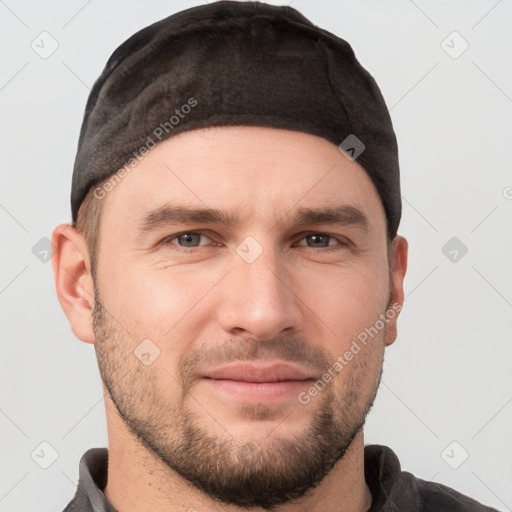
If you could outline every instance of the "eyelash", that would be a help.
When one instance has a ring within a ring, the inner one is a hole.
[[[340,244],[335,246],[330,246],[327,248],[317,248],[316,247],[316,252],[325,253],[329,253],[346,247],[350,244],[342,238],[336,237],[327,233],[319,232],[307,232],[301,234],[299,241],[310,235],[317,235],[326,236],[337,241]],[[173,244],[172,241],[184,235],[188,234],[197,235],[197,234],[206,236],[209,238],[206,232],[202,231],[185,231],[166,238],[160,243],[163,245],[174,245],[177,249],[187,253],[194,253],[202,246],[189,248],[180,246],[177,244]],[[304,246],[314,250],[315,248],[313,247]]]

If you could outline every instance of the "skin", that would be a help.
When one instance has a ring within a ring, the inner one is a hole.
[[[387,261],[385,212],[373,183],[357,161],[349,161],[332,143],[310,134],[262,127],[217,127],[180,133],[154,147],[104,199],[96,280],[91,277],[89,253],[83,236],[67,223],[56,227],[52,239],[57,248],[53,261],[58,297],[75,335],[84,342],[94,344],[104,385],[109,445],[108,483],[104,494],[118,510],[189,511],[333,511],[364,512],[371,507],[371,495],[364,479],[364,421],[377,393],[385,349],[396,340],[396,321],[404,298],[403,282],[407,266],[407,241],[399,235],[393,240],[391,268]],[[252,403],[212,389],[202,377],[205,370],[229,362],[283,360],[302,366],[317,380],[392,304],[396,314],[306,405],[295,394],[274,403],[262,399]],[[155,231],[141,232],[137,227],[149,210],[166,203],[236,212],[245,220],[239,225],[189,223],[160,225]],[[290,224],[296,208],[354,205],[368,217],[368,225]],[[236,248],[250,235],[263,251],[251,264],[242,258]],[[161,353],[147,366],[134,356],[134,350],[147,338]],[[175,235],[203,231],[188,244]],[[322,254],[326,239],[333,251]],[[307,234],[330,235],[319,239]]]

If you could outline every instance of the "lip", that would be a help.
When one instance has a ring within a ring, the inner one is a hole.
[[[256,403],[274,403],[295,397],[302,391],[311,385],[314,379],[311,373],[301,367],[281,362],[276,362],[268,364],[237,363],[210,370],[204,373],[202,381],[212,390],[237,401]]]
[[[203,377],[218,380],[223,380],[242,381],[252,383],[265,383],[287,381],[301,381],[314,379],[314,377],[311,373],[298,366],[282,362],[275,362],[266,364],[242,363],[235,363],[210,370],[204,373]]]

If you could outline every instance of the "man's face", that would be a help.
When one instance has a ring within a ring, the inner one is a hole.
[[[303,495],[332,469],[363,425],[378,388],[385,345],[393,341],[387,332],[398,314],[363,343],[361,333],[375,325],[391,304],[384,209],[369,177],[359,165],[346,159],[336,146],[320,138],[298,132],[252,127],[224,127],[182,133],[154,147],[103,200],[94,312],[97,355],[102,378],[126,426],[150,452],[197,487],[230,504],[269,507]],[[204,216],[182,215],[181,209],[222,211],[225,221],[210,221]],[[308,210],[335,210],[339,217],[307,214]],[[228,216],[240,221],[228,224]],[[350,350],[354,357],[343,357]]]

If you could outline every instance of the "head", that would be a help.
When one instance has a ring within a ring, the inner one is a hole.
[[[58,249],[53,261],[59,299],[77,338],[94,345],[108,401],[126,432],[162,465],[211,497],[233,505],[271,507],[301,497],[320,482],[343,457],[362,428],[378,391],[385,349],[396,339],[396,323],[403,301],[403,282],[407,265],[407,242],[390,226],[389,207],[369,170],[357,160],[349,159],[328,137],[284,127],[239,125],[233,126],[194,127],[166,138],[147,151],[115,185],[103,188],[108,176],[90,186],[80,203],[75,224],[56,227],[53,240]],[[219,370],[240,363],[260,367],[294,372],[285,385],[244,385],[219,376]],[[93,193],[98,187],[107,193]]]
[[[391,242],[389,259],[385,212],[374,185],[358,163],[347,160],[334,145],[318,137],[291,131],[254,127],[223,127],[187,132],[161,143],[92,210],[97,221],[96,270],[93,278],[85,233],[69,227],[55,241],[62,256],[58,264],[60,299],[78,338],[95,344],[102,380],[120,417],[134,437],[172,469],[209,494],[231,503],[268,506],[298,497],[320,481],[344,454],[365,421],[378,389],[385,347],[395,341],[397,316],[403,300],[402,284],[406,268],[407,245],[399,235]],[[206,376],[211,370],[237,361],[267,363],[278,360],[298,366],[309,380],[279,400],[248,400],[216,388]],[[176,215],[178,207],[223,212],[223,221],[191,220]],[[345,216],[331,224],[327,216],[313,215],[301,219],[299,211],[334,209],[345,207]],[[252,261],[241,252],[247,239],[250,256],[261,253]],[[142,340],[146,358],[139,360]]]

